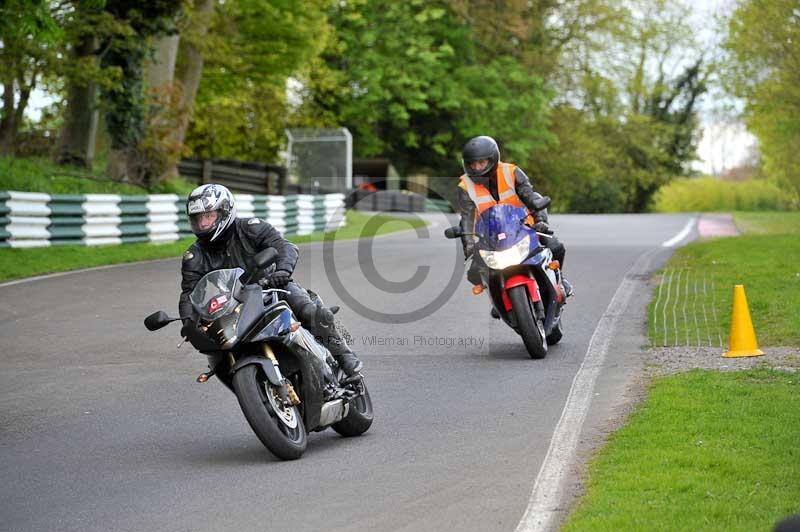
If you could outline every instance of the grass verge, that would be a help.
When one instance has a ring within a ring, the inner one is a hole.
[[[800,407],[800,375],[762,367],[731,373],[697,370],[652,381],[647,399],[590,463],[587,493],[572,512],[562,530],[653,530],[732,531],[769,530],[787,515],[800,512],[800,427],[796,418]],[[746,235],[691,244],[679,250],[666,266],[649,309],[650,338],[655,345],[724,345],[729,327],[733,284],[745,284],[755,329],[762,345],[800,345],[800,319],[796,311],[800,306],[800,213],[736,213],[736,223]]]
[[[800,426],[797,422],[797,413],[800,409],[799,375],[764,369],[750,371],[724,374],[700,371],[659,379],[652,384],[648,399],[631,418],[626,426],[610,437],[609,444],[591,461],[587,495],[571,515],[563,531],[683,530],[701,531],[768,530],[782,517],[800,511]]]
[[[0,282],[19,278],[91,267],[180,256],[195,239],[189,238],[172,243],[164,244],[149,243],[91,247],[79,246],[62,246],[28,249],[16,249],[10,248],[0,249]],[[376,236],[406,229],[424,226],[425,222],[418,218],[400,218],[383,215],[372,215],[354,211],[347,211],[347,225],[330,235],[337,240],[343,240]],[[287,237],[293,242],[304,243],[324,240],[326,232],[318,232],[307,235]]]
[[[74,167],[62,167],[45,158],[30,158],[0,157],[0,191],[39,192],[54,194],[78,194],[99,193],[137,195],[152,193],[175,193],[186,197],[196,185],[181,178],[160,184],[150,192],[141,187],[117,182],[105,177],[90,176],[85,169]]]
[[[747,233],[743,236],[693,243],[678,250],[666,266],[649,308],[649,332],[651,345],[723,347],[729,334],[733,285],[744,284],[757,337],[761,345],[800,345],[800,263],[800,212],[764,213],[737,213],[735,219],[738,226]]]

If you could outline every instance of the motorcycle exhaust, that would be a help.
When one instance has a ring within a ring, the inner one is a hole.
[[[345,404],[342,399],[338,399],[324,403],[321,410],[319,426],[328,426],[339,421],[345,417],[346,417],[349,412],[349,404]]]

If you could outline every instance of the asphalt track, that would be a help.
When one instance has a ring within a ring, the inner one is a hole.
[[[148,334],[141,319],[157,308],[176,313],[179,261],[169,260],[75,273],[0,287],[0,530],[17,531],[421,530],[514,531],[531,503],[531,490],[546,458],[556,426],[577,436],[577,454],[567,453],[568,476],[548,490],[550,510],[557,518],[563,514],[579,463],[605,429],[605,422],[625,401],[625,391],[640,369],[639,349],[644,342],[644,307],[649,297],[646,275],[661,264],[672,250],[662,246],[687,226],[687,215],[553,215],[553,225],[567,246],[566,272],[577,292],[565,311],[565,338],[542,360],[530,360],[517,334],[489,316],[487,295],[473,296],[461,274],[456,244],[443,238],[444,217],[432,217],[433,227],[360,242],[337,242],[325,254],[323,244],[303,245],[295,279],[343,307],[340,316],[354,337],[354,347],[363,359],[377,418],[367,435],[347,440],[330,431],[311,434],[307,452],[299,461],[281,462],[271,457],[250,430],[233,395],[213,379],[202,386],[193,380],[205,367],[205,359],[187,346],[177,349],[178,326]],[[616,324],[591,394],[592,401],[582,426],[558,425],[598,325]],[[607,308],[625,278],[633,288],[624,309]],[[693,239],[691,231],[675,245]],[[457,285],[445,290],[455,274]]]

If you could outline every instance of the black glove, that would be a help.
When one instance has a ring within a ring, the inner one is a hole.
[[[273,288],[284,289],[288,284],[291,280],[291,273],[287,271],[283,270],[277,270],[269,275],[268,279],[269,283]]]
[[[538,232],[543,233],[550,235],[554,234],[554,232],[550,229],[548,224],[544,222],[538,222],[533,225],[534,230]]]

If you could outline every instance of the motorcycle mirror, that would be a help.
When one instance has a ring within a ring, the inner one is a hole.
[[[268,248],[261,251],[255,255],[254,260],[255,265],[259,268],[265,268],[271,264],[276,260],[278,256],[278,252],[273,248]]]
[[[173,321],[177,321],[177,318],[171,318],[163,311],[158,311],[144,318],[144,324],[146,328],[150,331],[154,331],[162,328]]]
[[[453,226],[445,230],[444,233],[445,237],[449,239],[453,239],[462,236],[461,228],[457,226]]]
[[[543,196],[534,200],[534,210],[539,211],[546,209],[551,203],[551,198],[548,196]]]

